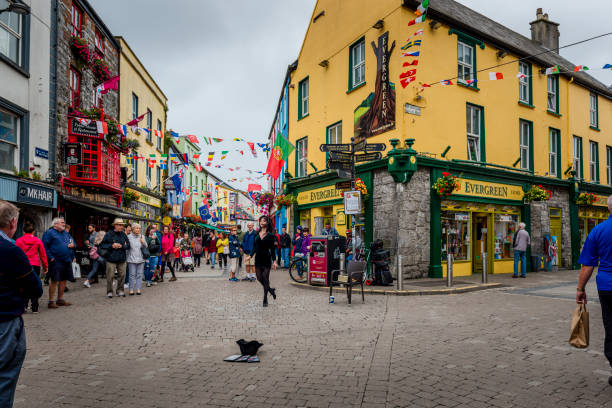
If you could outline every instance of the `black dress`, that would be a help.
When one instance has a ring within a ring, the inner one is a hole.
[[[263,240],[258,232],[250,256],[255,255],[255,267],[271,268],[273,262],[277,261],[276,254],[276,240],[275,236],[268,231]]]

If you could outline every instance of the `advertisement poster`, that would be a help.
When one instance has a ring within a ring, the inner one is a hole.
[[[378,47],[373,41],[371,45],[377,58],[377,73],[374,93],[373,91],[354,111],[354,132],[355,142],[357,142],[393,129],[395,129],[395,116],[396,98],[395,85],[389,81],[389,61],[393,50],[395,46],[395,40],[389,49],[388,41],[389,31],[378,37]]]

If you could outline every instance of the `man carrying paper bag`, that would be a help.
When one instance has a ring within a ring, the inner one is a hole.
[[[582,265],[577,287],[576,301],[580,306],[581,311],[578,310],[574,313],[582,313],[581,323],[586,316],[586,343],[585,348],[588,344],[588,315],[585,307],[587,300],[585,289],[586,285],[592,274],[595,267],[599,266],[596,280],[601,307],[605,332],[604,353],[612,367],[612,219],[608,218],[605,222],[598,224],[589,234],[584,245],[578,262]],[[612,195],[608,199],[608,209],[612,214]],[[574,318],[572,324],[572,337],[570,341],[573,346],[574,332]],[[608,381],[612,386],[612,377]]]

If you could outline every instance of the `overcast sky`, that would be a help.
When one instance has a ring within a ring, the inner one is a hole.
[[[168,127],[183,134],[232,139],[236,137],[255,142],[266,142],[271,126],[287,66],[296,59],[316,0],[128,0],[89,0],[114,35],[122,35],[169,98]],[[460,2],[526,36],[530,37],[529,22],[534,20],[536,7],[542,7],[553,21],[560,23],[561,45],[570,43],[611,31],[612,2],[608,0],[592,0],[579,7],[576,2],[553,0],[515,0],[511,3],[487,0],[460,0]],[[216,151],[245,148],[244,156],[232,150],[224,162],[220,162],[218,153],[214,164],[224,163],[225,167],[241,167],[239,173],[217,168],[210,171],[226,179],[250,176],[244,169],[265,170],[267,162],[261,151],[257,160],[251,157],[245,144],[228,141],[214,146]],[[578,65],[586,65],[593,69],[612,62],[612,36],[562,50],[561,55]],[[608,85],[612,84],[612,71],[591,71],[592,75]],[[231,184],[245,189],[248,182]],[[202,144],[204,158],[210,146]],[[352,0],[342,0],[349,6]]]

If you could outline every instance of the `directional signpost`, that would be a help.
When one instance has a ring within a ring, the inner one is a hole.
[[[351,153],[351,144],[322,144],[319,149],[323,152],[344,152]]]
[[[365,147],[364,151],[367,153],[372,152],[378,152],[386,150],[386,144],[380,143],[376,143],[378,144],[366,144]]]
[[[326,164],[328,169],[333,169],[337,171],[339,177],[355,179],[355,163],[377,160],[381,160],[382,156],[380,152],[386,150],[386,145],[383,143],[371,144],[367,144],[365,139],[355,143],[353,137],[350,144],[324,144],[320,145],[320,151],[329,153],[329,157]],[[358,152],[364,152],[364,154],[355,154]]]
[[[355,155],[355,163],[379,160],[382,158],[382,155],[379,151],[374,153],[370,153]]]
[[[351,162],[353,161],[353,154],[349,153],[334,152],[330,152],[329,155],[332,160],[342,161]]]

